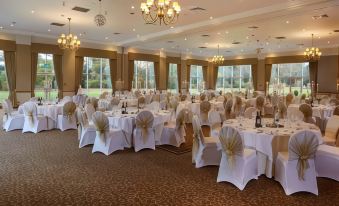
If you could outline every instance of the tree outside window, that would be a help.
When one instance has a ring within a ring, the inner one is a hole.
[[[172,93],[177,93],[178,91],[178,83],[177,66],[179,65],[175,64],[170,63],[169,66],[169,67],[168,86],[167,84],[168,91],[170,91]]]
[[[291,91],[292,93],[296,90],[297,90],[299,94],[308,94],[311,92],[310,85],[309,68],[309,64],[310,63],[306,62],[304,63],[299,63],[277,64],[273,64],[272,67],[270,83],[269,87],[269,91],[270,93],[274,92],[275,89],[277,84],[283,85],[283,91],[285,95]]]
[[[137,90],[146,90],[144,91],[155,90],[156,88],[155,76],[154,69],[154,62],[142,61],[134,61],[134,76],[132,84],[132,89]]]
[[[45,98],[45,90],[49,90],[50,92],[49,99],[54,99],[58,97],[58,87],[55,75],[54,69],[53,58],[53,54],[38,53],[38,57],[37,74],[35,84],[35,88],[34,92],[36,97],[41,97]]]
[[[107,92],[111,93],[112,91],[112,85],[110,71],[109,59],[103,58],[84,57],[84,66],[83,70],[81,86],[85,91],[88,96],[93,97],[97,97],[102,93],[107,91]]]
[[[8,98],[9,94],[8,84],[7,79],[5,67],[4,54],[4,53],[1,49],[0,51],[0,102]]]
[[[251,74],[251,65],[236,65],[234,66],[219,66],[218,69],[216,88],[216,90],[226,92],[231,92],[235,91],[244,92],[248,89],[252,89],[253,87],[253,83]]]

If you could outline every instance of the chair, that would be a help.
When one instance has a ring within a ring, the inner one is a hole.
[[[208,119],[208,114],[211,109],[211,103],[207,101],[204,101],[200,103],[200,116],[201,124],[204,125],[210,125]]]
[[[290,93],[286,95],[286,107],[287,107],[291,104],[292,104],[294,97],[292,93]]]
[[[107,117],[104,113],[100,112],[95,112],[92,117],[92,119],[96,129],[96,135],[92,151],[92,153],[99,152],[106,154],[104,155],[109,155],[114,152],[118,150],[123,150],[124,148],[124,135],[121,129],[110,129],[109,126],[109,121]]]
[[[275,179],[280,183],[284,190],[287,195],[289,195],[301,191],[309,192],[318,195],[318,191],[316,177],[315,167],[314,160],[318,145],[318,140],[315,134],[311,131],[303,130],[293,134],[290,139],[288,145],[288,152],[279,152],[275,164]]]
[[[225,101],[225,97],[223,95],[219,95],[221,96],[218,96],[216,101],[219,102],[224,102]]]
[[[325,130],[325,135],[323,138],[325,144],[333,146],[339,146],[339,141],[336,140],[338,134],[339,128],[339,116],[333,115],[328,119]]]
[[[210,129],[210,136],[216,138],[218,138],[219,137],[219,133],[221,129],[222,122],[221,117],[219,112],[213,110],[208,113],[208,118]]]
[[[250,120],[253,116],[253,113],[255,113],[256,115],[257,109],[254,107],[250,107],[246,109],[244,113],[244,117],[246,118],[250,118]]]
[[[299,106],[299,110],[303,113],[304,116],[303,121],[307,123],[314,124],[316,124],[316,122],[313,118],[312,116],[313,112],[312,107],[310,105],[306,104],[302,104]]]
[[[256,106],[257,110],[261,111],[263,113],[264,112],[264,108],[265,98],[262,96],[258,96],[256,99]]]
[[[63,113],[62,115],[58,115],[57,123],[58,127],[61,131],[63,131],[71,129],[77,129],[76,119],[75,112],[76,108],[76,104],[73,102],[68,102],[64,104],[63,109]]]
[[[22,132],[24,133],[26,132],[30,132],[37,133],[43,130],[47,130],[48,129],[47,120],[48,122],[47,117],[41,116],[37,114],[37,107],[35,103],[33,102],[27,102],[23,104],[24,118],[24,124]]]
[[[188,115],[191,114],[188,109],[184,109],[179,112],[179,113],[176,119],[176,122],[170,122],[164,126],[162,133],[160,143],[166,145],[170,145],[178,147],[180,147],[181,144],[185,142],[185,138],[186,134],[185,129],[186,119],[189,119]]]
[[[195,167],[198,168],[210,165],[218,165],[220,164],[221,156],[221,152],[218,148],[219,139],[211,137],[204,137],[203,133],[202,132],[199,117],[196,115],[194,115],[192,121],[193,129],[194,133],[193,136],[192,157],[192,163],[195,164]]]
[[[146,110],[139,113],[136,117],[136,127],[133,133],[133,137],[135,153],[141,150],[146,148],[155,150],[155,137],[153,127],[154,118],[153,114],[149,111]]]
[[[70,96],[65,96],[61,101],[61,102],[59,103],[64,104],[68,102],[72,102],[73,100],[74,99]]]
[[[324,177],[333,179],[337,181],[339,181],[339,148],[327,145],[320,145],[316,153],[315,160],[315,166],[318,178],[319,177]]]
[[[333,115],[339,116],[339,106],[336,106],[333,112]]]
[[[300,111],[297,109],[292,108],[294,107],[288,107],[287,110],[287,118],[291,120],[293,120],[302,121],[304,118],[304,114]]]
[[[226,126],[221,129],[220,134],[220,143],[222,147],[222,155],[219,169],[218,173],[217,182],[221,182],[225,181],[229,182],[233,184],[241,190],[243,190],[246,185],[250,180],[254,179],[258,179],[258,167],[257,160],[256,151],[252,149],[245,149],[242,139],[239,132],[233,127]]]
[[[81,111],[82,110],[77,110],[76,112],[77,118],[79,122],[78,130],[79,138],[79,148],[81,148],[87,145],[94,144],[96,136],[96,129],[94,125],[89,124],[88,120],[86,116],[85,112]]]
[[[233,104],[233,100],[232,99],[228,99],[225,103],[224,101],[225,115],[226,120],[231,119],[235,119],[235,115],[232,111]]]
[[[284,102],[280,101],[278,104],[279,113],[279,117],[282,119],[285,119],[287,116],[287,108]]]
[[[160,103],[156,101],[153,101],[152,103],[145,106],[145,108],[151,111],[159,111],[160,107]]]
[[[2,105],[5,113],[3,117],[3,128],[6,132],[21,129],[23,129],[24,121],[24,115],[13,111],[13,109],[12,104],[10,100],[7,99],[3,101]]]
[[[239,116],[241,112],[242,106],[242,101],[241,97],[237,96],[235,96],[234,99],[232,108],[232,112],[233,112],[235,116]]]
[[[85,112],[87,116],[88,121],[91,122],[92,122],[92,116],[95,112],[95,108],[94,107],[91,103],[87,103],[85,106]]]

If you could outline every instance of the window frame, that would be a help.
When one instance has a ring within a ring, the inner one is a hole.
[[[242,92],[247,90],[245,89],[252,89],[253,87],[252,67],[252,65],[226,65],[222,66],[218,66],[218,75],[219,73],[219,69],[223,69],[222,74],[222,88],[218,88],[218,83],[219,75],[217,76],[216,89],[217,90],[225,92],[242,91]],[[248,81],[250,85],[249,88],[243,87],[244,84],[245,86],[244,76],[245,72],[243,70],[245,69],[249,69],[249,81]],[[239,79],[239,87],[234,87],[235,85],[235,79]],[[236,71],[235,70],[235,69],[239,69],[239,77],[235,76]],[[226,83],[230,80],[230,87],[226,87],[225,81]],[[231,73],[230,77],[226,69],[231,69],[230,73]]]
[[[171,92],[172,93],[178,93],[179,89],[180,90],[179,86],[178,69],[178,64],[174,63],[169,63],[169,67],[168,70],[169,68],[168,75],[170,75],[166,78],[168,79],[167,86],[167,90]],[[176,88],[172,89],[174,88],[169,88],[171,83],[171,81],[175,81]],[[174,66],[175,64],[175,72],[171,71],[171,69],[174,69],[174,68],[170,66]],[[171,73],[176,73],[175,74],[174,77],[171,76]]]
[[[155,62],[149,61],[138,60],[134,60],[134,71],[132,83],[132,90],[155,91],[153,90],[156,90],[155,69]],[[145,70],[145,73],[144,86],[141,85],[141,82],[139,82],[139,74],[138,69],[140,69],[140,68]],[[149,73],[151,68],[152,70],[153,68],[153,75],[150,75]],[[142,66],[145,66],[143,69]],[[152,84],[153,86],[153,87],[151,86]],[[144,64],[146,65],[141,65]]]

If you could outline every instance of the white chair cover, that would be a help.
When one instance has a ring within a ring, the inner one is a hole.
[[[3,101],[2,105],[5,113],[4,112],[3,121],[3,130],[4,128],[6,132],[19,129],[23,129],[24,121],[24,115],[13,112],[13,109],[12,104],[10,100],[7,99]]]
[[[94,125],[90,125],[88,122],[85,112],[84,112],[79,109],[76,113],[77,114],[77,118],[79,122],[78,130],[79,138],[79,148],[81,148],[87,145],[94,144],[96,136],[96,129]]]
[[[73,102],[66,102],[63,107],[63,115],[58,115],[58,128],[62,131],[64,131],[70,129],[77,129],[76,120],[75,116],[76,104]]]
[[[87,117],[87,118],[91,123],[92,119],[92,115],[94,114],[95,110],[94,106],[90,103],[87,103],[85,106],[85,110]]]
[[[181,144],[185,142],[185,138],[186,134],[185,130],[186,126],[186,119],[189,119],[188,115],[190,114],[189,110],[188,109],[184,109],[179,112],[175,123],[170,122],[166,125],[165,126],[162,133],[160,143],[163,144],[170,145],[178,147],[180,147]]]
[[[219,169],[217,181],[218,182],[226,181],[231,183],[238,187],[241,190],[243,190],[247,183],[252,179],[257,179],[258,176],[257,159],[255,150],[249,149],[244,149],[243,141],[239,133],[235,128],[226,126],[221,129],[219,138],[222,149],[222,156]]]
[[[219,136],[219,133],[221,129],[222,120],[219,112],[213,110],[208,113],[208,120],[210,124],[210,136],[216,138],[220,137]]]
[[[208,120],[208,114],[211,109],[211,103],[207,101],[204,101],[200,103],[200,116],[201,124],[204,125],[210,125],[209,121]]]
[[[318,148],[315,159],[315,165],[318,177],[323,177],[330,178],[334,180],[339,181],[339,147],[337,147],[326,145],[320,145]]]
[[[21,132],[32,132],[37,133],[43,130],[47,130],[48,128],[47,121],[47,117],[39,116],[37,114],[37,105],[33,102],[27,102],[23,104],[23,109],[25,118],[24,122],[23,131]]]
[[[149,111],[141,111],[136,117],[136,128],[134,131],[134,136],[133,134],[134,142],[134,148],[136,153],[142,149],[143,149],[147,148],[155,150],[155,142],[154,131],[152,127],[153,126],[154,118],[153,114]]]
[[[246,118],[250,118],[251,119],[254,115],[252,114],[256,114],[257,110],[255,107],[250,107],[246,109],[244,113],[244,117]]]
[[[335,146],[339,146],[339,141],[337,141],[337,138],[339,130],[339,116],[333,115],[335,116],[330,117],[327,122],[325,130],[324,143],[328,145]]]
[[[292,135],[289,141],[288,149],[288,153],[283,153],[279,152],[276,160],[275,169],[275,179],[280,182],[286,193],[288,195],[301,191],[306,191],[318,195],[318,190],[317,185],[315,168],[314,161],[315,154],[318,146],[318,142],[317,135],[310,131],[306,130],[302,130]]]
[[[107,117],[104,113],[100,112],[95,112],[92,117],[92,119],[96,129],[96,136],[95,141],[93,147],[92,153],[96,152],[100,152],[106,154],[104,155],[109,155],[115,151],[124,149],[124,135],[121,129],[111,129],[110,131],[109,125],[109,121]]]

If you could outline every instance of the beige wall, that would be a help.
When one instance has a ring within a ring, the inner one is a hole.
[[[160,82],[158,89],[161,90],[166,90],[167,88],[167,84],[166,86],[167,80],[167,75],[166,68],[167,66],[166,61],[166,57],[160,57],[159,68],[159,84]]]
[[[64,51],[62,67],[63,71],[63,92],[68,94],[65,95],[69,95],[70,93],[74,94],[75,87],[74,83],[75,77],[75,51],[66,50]]]
[[[257,83],[257,87],[259,91],[264,91],[265,89],[265,59],[259,59],[258,62],[258,66],[257,70],[258,68],[257,76],[258,80]]]
[[[337,55],[334,55],[330,56],[322,56],[319,61],[318,64],[318,76],[319,92],[336,92],[337,88],[336,87],[338,71],[338,57]]]
[[[27,101],[31,96],[31,47],[32,46],[28,45],[17,44],[16,47],[16,85],[17,99],[18,103]]]

